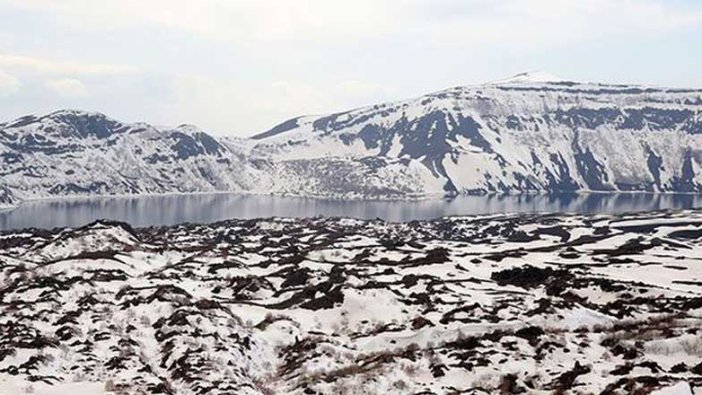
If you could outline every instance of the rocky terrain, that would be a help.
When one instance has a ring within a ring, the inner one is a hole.
[[[479,85],[454,88],[403,101],[375,105],[335,114],[294,118],[248,139],[214,137],[188,124],[170,128],[120,122],[102,114],[66,110],[40,116],[29,116],[0,124],[0,207],[10,207],[25,199],[68,196],[229,191],[319,197],[400,199],[475,193],[606,191],[694,192],[702,191],[702,90],[575,82],[540,74],[525,74],[506,80]]]
[[[644,213],[613,216],[549,215],[509,215],[446,218],[430,221],[395,223],[335,218],[234,220],[210,224],[134,229],[127,224],[104,221],[73,229],[3,231],[0,235],[0,393],[72,394],[527,394],[692,394],[702,390],[702,211]]]

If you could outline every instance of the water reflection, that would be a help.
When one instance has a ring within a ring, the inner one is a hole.
[[[61,226],[79,226],[98,219],[106,218],[129,222],[135,226],[162,225],[190,222],[210,222],[230,218],[251,218],[277,216],[298,217],[323,216],[345,216],[368,219],[380,218],[392,221],[403,221],[434,218],[451,215],[465,215],[513,212],[552,212],[607,213],[675,208],[679,209],[701,207],[702,196],[678,194],[590,194],[461,196],[448,200],[402,201],[350,201],[229,194],[214,194],[75,199],[29,202],[12,211],[0,212],[0,230],[32,227],[49,228]]]

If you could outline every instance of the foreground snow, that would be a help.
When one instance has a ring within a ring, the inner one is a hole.
[[[464,217],[401,224],[347,219],[282,219],[234,220],[212,224],[138,229],[119,223],[99,222],[78,229],[28,230],[0,233],[0,394],[124,394],[319,394],[628,393],[690,394],[702,390],[702,210],[606,216],[551,215]]]

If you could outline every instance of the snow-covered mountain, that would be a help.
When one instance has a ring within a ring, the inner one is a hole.
[[[141,123],[126,124],[96,113],[60,111],[43,116],[28,116],[0,125],[0,207],[11,205],[23,199],[72,195],[231,191],[325,197],[407,198],[451,194],[495,192],[624,191],[666,191],[689,192],[702,190],[702,89],[667,89],[637,86],[572,82],[540,73],[530,73],[487,84],[449,89],[409,100],[371,106],[336,114],[294,118],[249,139],[215,138],[194,127],[160,128]]]
[[[234,144],[225,145],[193,126],[183,125],[173,129],[159,129],[147,124],[125,124],[100,114],[75,111],[59,111],[41,117],[29,116],[0,125],[0,205],[10,205],[21,199],[62,196],[106,194],[136,194],[178,192],[235,191],[250,190],[256,181],[257,170],[253,168],[249,161],[234,150]]]
[[[601,191],[633,190],[650,191],[698,191],[702,182],[699,166],[702,161],[702,90],[657,88],[572,82],[540,73],[532,73],[482,85],[449,89],[410,100],[372,106],[346,112],[317,117],[303,117],[290,120],[254,137],[259,148],[274,152],[282,172],[297,173],[300,162],[311,168],[333,161],[343,161],[348,164],[372,160],[374,165],[363,169],[392,186],[393,177],[400,174],[412,178],[411,189],[413,193],[450,193],[596,190]],[[307,178],[315,180],[315,174],[305,174]]]

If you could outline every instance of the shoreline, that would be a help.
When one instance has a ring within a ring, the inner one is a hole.
[[[611,191],[581,190],[569,192],[539,191],[527,191],[516,193],[493,192],[477,193],[465,193],[452,195],[440,194],[434,194],[410,195],[406,197],[348,196],[307,195],[289,194],[280,194],[245,191],[216,191],[194,192],[172,192],[129,194],[104,194],[55,196],[35,197],[21,200],[16,204],[8,206],[0,206],[0,213],[14,210],[27,203],[72,201],[77,200],[117,199],[134,199],[179,196],[226,195],[235,195],[245,197],[258,197],[304,199],[334,201],[364,202],[412,202],[444,200],[448,201],[463,197],[522,197],[545,196],[572,196],[595,195],[626,195],[669,196],[673,195],[688,196],[702,196],[702,192],[648,191]]]
[[[35,197],[21,200],[17,204],[6,207],[0,206],[0,213],[14,210],[27,203],[48,202],[54,202],[78,200],[111,199],[134,199],[179,196],[225,195],[234,195],[248,197],[254,197],[258,196],[276,198],[312,199],[317,200],[340,201],[356,201],[391,202],[437,200],[451,199],[453,197],[439,194],[430,194],[398,198],[339,196],[309,195],[281,194],[275,194],[259,192],[225,191],[208,191],[204,192],[168,192],[154,193],[132,194],[108,194],[55,196]]]
[[[580,214],[585,215],[608,214],[626,214],[657,211],[678,211],[700,209],[702,205],[695,196],[702,198],[702,193],[615,191],[587,191],[556,193],[540,192],[465,194],[448,196],[435,194],[409,197],[405,199],[348,197],[286,195],[244,192],[214,191],[210,192],[166,192],[162,193],[40,197],[22,201],[13,206],[0,208],[0,217],[16,222],[25,223],[12,217],[21,218],[24,207],[29,216],[35,212],[51,214],[62,212],[70,217],[73,204],[107,207],[97,214],[85,216],[78,212],[73,214],[85,219],[85,223],[101,219],[109,219],[129,222],[137,226],[165,225],[177,223],[208,223],[227,219],[332,217],[363,219],[379,218],[389,222],[403,222],[451,217],[492,215],[535,214]],[[194,211],[189,214],[153,214],[160,218],[157,222],[132,223],[126,210],[114,207],[135,204],[146,207],[156,202],[166,204],[181,202],[189,202],[205,210],[209,207],[218,207],[220,214],[198,214]],[[68,220],[62,225],[33,225],[28,223],[19,227],[33,227],[76,226],[73,220]],[[18,227],[5,222],[9,229]],[[206,200],[197,200],[198,195]],[[223,200],[217,197],[227,195]]]

